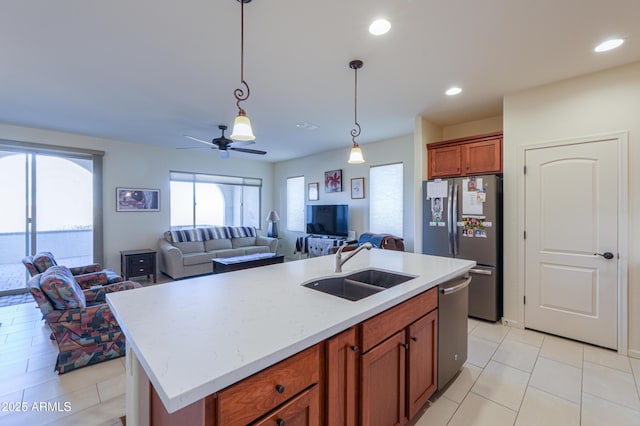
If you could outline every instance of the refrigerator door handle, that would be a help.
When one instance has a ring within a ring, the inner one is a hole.
[[[452,202],[453,206],[453,217],[451,217],[453,242],[453,256],[457,258],[458,252],[458,231],[457,220],[458,216],[457,211],[458,186],[459,184],[455,183],[453,191],[453,198]]]
[[[473,268],[475,269],[470,269],[469,272],[473,274],[484,275],[490,276],[492,275],[492,271],[491,270],[477,269]]]
[[[454,256],[453,249],[453,244],[452,239],[454,219],[452,213],[452,195],[453,185],[450,185],[448,190],[447,213],[447,218],[448,222],[447,227],[448,236],[449,254]]]
[[[444,288],[440,288],[439,290],[441,294],[445,296],[462,290],[467,287],[470,283],[472,279],[473,278],[469,277],[462,282],[452,287]]]

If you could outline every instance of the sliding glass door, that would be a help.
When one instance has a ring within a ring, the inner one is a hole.
[[[0,150],[0,203],[4,204],[0,212],[0,295],[13,294],[27,291],[25,286],[28,275],[20,260],[26,255],[47,251],[52,252],[60,265],[77,266],[93,262],[94,228],[93,159],[85,155],[37,153]]]

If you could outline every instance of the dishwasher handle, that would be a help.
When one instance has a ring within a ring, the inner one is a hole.
[[[440,288],[439,290],[442,295],[449,295],[457,292],[462,290],[467,287],[470,283],[473,277],[469,277],[464,279],[464,281],[454,286],[446,288]]]
[[[493,271],[485,269],[479,269],[473,268],[468,271],[473,274],[492,276],[492,272]]]

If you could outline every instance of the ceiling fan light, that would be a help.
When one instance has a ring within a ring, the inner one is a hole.
[[[348,163],[351,164],[360,164],[365,162],[361,148],[356,144],[351,149],[349,158]]]
[[[251,123],[249,119],[245,114],[245,113],[242,109],[238,115],[235,119],[231,136],[229,137],[233,140],[242,141],[252,141],[256,139],[256,138],[253,132]]]

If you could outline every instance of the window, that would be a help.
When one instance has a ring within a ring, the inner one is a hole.
[[[286,198],[287,210],[286,222],[287,224],[287,230],[301,232],[305,232],[304,214],[305,204],[305,199],[304,176],[296,177],[287,178]]]
[[[370,167],[370,231],[376,233],[387,233],[402,237],[403,235],[403,163],[397,163],[388,165]]]
[[[171,229],[179,229],[210,226],[252,226],[260,229],[261,194],[262,180],[257,178],[250,178],[176,172],[170,172],[170,179]]]
[[[102,180],[101,173],[103,152],[47,145],[0,140],[0,199],[5,201],[0,211],[0,295],[28,292],[25,285],[25,270],[19,259],[27,255],[33,255],[41,251],[51,251],[59,263],[68,266],[79,266],[102,261]]]

